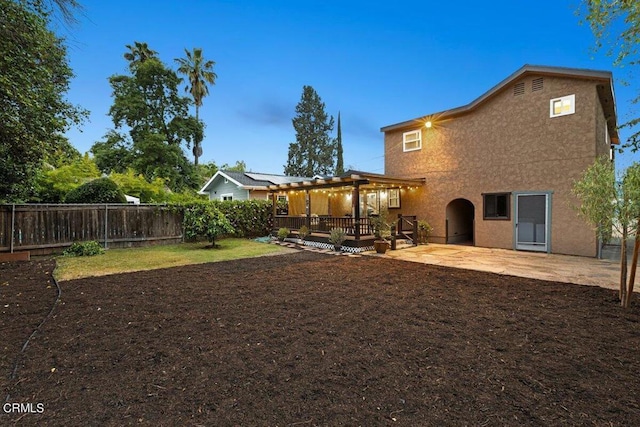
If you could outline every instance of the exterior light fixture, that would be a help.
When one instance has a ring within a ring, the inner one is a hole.
[[[427,128],[431,128],[432,127],[432,123],[431,121],[427,121],[425,124],[426,129]]]

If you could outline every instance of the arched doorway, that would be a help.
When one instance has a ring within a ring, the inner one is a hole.
[[[446,206],[446,244],[461,244],[474,245],[474,206],[469,200],[460,198],[452,201]]]

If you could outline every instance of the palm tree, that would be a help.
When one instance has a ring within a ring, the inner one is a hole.
[[[135,41],[133,46],[129,45],[125,47],[131,51],[124,53],[124,58],[130,62],[130,68],[134,69],[140,64],[151,58],[157,58],[158,52],[150,49],[146,42],[139,42]]]
[[[215,62],[211,60],[205,60],[202,55],[202,48],[193,48],[193,52],[185,49],[186,58],[176,58],[175,60],[179,65],[177,72],[183,74],[188,78],[188,84],[185,88],[185,91],[189,92],[193,98],[196,112],[196,120],[199,121],[199,107],[202,106],[202,101],[209,93],[207,83],[215,85],[215,80],[217,76],[213,70]],[[193,149],[194,159],[194,164],[198,166],[198,159],[202,154],[201,140],[195,140]]]

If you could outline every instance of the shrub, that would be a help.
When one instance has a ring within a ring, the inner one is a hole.
[[[432,232],[433,228],[427,221],[421,220],[419,221],[418,222],[418,239],[419,243],[422,243],[427,244],[428,242],[428,238]]]
[[[277,235],[279,240],[284,241],[285,237],[286,239],[290,233],[290,231],[288,228],[284,227],[279,229]]]
[[[117,184],[108,178],[99,178],[84,184],[68,192],[65,198],[65,203],[126,203],[126,199],[124,194]]]
[[[299,237],[303,240],[310,234],[310,232],[309,228],[305,225],[304,225],[299,229],[298,233]]]
[[[68,248],[63,252],[63,255],[68,256],[74,257],[79,256],[92,256],[104,253],[104,249],[101,246],[97,241],[87,241],[85,242],[75,242]]]
[[[200,236],[205,236],[215,247],[215,238],[221,235],[233,233],[233,227],[223,212],[212,203],[208,202],[202,202],[200,203],[195,203],[185,208],[184,213],[184,220],[185,236],[190,239]]]
[[[341,228],[332,228],[330,234],[329,241],[335,246],[341,246],[342,244],[346,239],[346,235],[345,231]]]
[[[240,237],[247,237],[264,236],[270,233],[273,223],[272,212],[272,203],[268,200],[246,200],[244,201],[212,201],[212,203],[224,213],[231,223],[235,231],[234,234]]]

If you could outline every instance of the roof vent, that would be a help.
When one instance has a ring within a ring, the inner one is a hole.
[[[514,84],[513,91],[514,96],[523,95],[525,92],[525,87],[524,82]]]
[[[541,77],[532,80],[532,91],[538,91],[543,89],[543,78]]]

